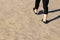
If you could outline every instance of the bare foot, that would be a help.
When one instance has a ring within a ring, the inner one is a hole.
[[[37,14],[38,14],[38,9],[33,8],[34,13]]]

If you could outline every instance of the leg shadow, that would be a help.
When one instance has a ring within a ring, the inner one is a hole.
[[[52,13],[60,11],[60,9],[58,9],[54,10],[48,11],[48,13]],[[37,15],[44,14],[43,10],[40,10]]]
[[[54,10],[48,11],[48,13],[51,13],[60,11],[60,9],[58,9]]]
[[[55,20],[60,19],[60,15],[58,15],[58,16],[52,19],[48,20],[48,23]]]
[[[58,15],[58,16],[53,18],[49,20],[48,19],[48,23],[49,23],[55,20],[60,19],[60,15]],[[48,13],[52,13],[60,11],[60,9],[58,9],[54,10],[48,11]],[[44,14],[43,10],[39,11],[38,15],[43,14]]]

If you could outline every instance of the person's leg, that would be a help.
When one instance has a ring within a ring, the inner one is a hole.
[[[38,11],[40,0],[36,0],[35,3],[34,12],[37,13],[38,13]]]
[[[39,7],[40,0],[36,0],[35,3],[35,9],[38,9]]]
[[[43,4],[44,12],[43,21],[47,22],[45,21],[47,21],[48,11],[48,6],[49,0],[43,0]]]

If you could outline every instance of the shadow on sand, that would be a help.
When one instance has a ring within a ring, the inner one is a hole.
[[[48,23],[55,20],[60,19],[60,15],[57,16],[49,20],[48,19]]]
[[[52,13],[60,11],[60,9],[58,9],[54,10],[48,11],[48,13]],[[37,15],[43,14],[44,13],[43,10],[40,10]]]
[[[53,18],[49,20],[48,19],[48,23],[52,21],[56,20],[60,18],[60,15],[58,15],[58,16]],[[60,9],[58,9],[54,10],[48,11],[48,13],[52,13],[60,11]],[[42,9],[40,12],[39,10],[39,13],[37,15],[43,14],[44,13]]]

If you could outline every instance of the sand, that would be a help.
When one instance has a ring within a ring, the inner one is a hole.
[[[43,18],[43,14],[38,15],[34,14],[33,10],[32,9],[34,6],[34,1],[36,0],[0,0],[0,40],[60,40],[60,0],[50,0],[49,5],[49,11],[48,20],[49,20],[51,21],[47,24],[42,23],[41,20]],[[42,8],[42,4],[41,2],[39,10],[40,10],[44,9]]]

